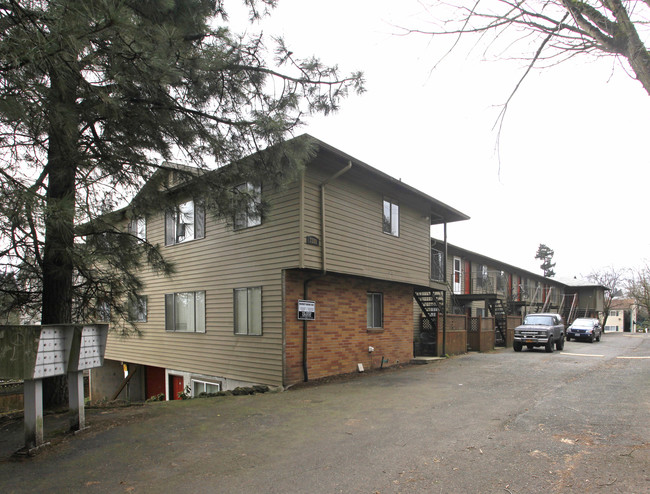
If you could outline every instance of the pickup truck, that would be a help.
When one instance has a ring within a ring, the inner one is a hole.
[[[516,352],[520,352],[525,344],[528,349],[543,346],[546,352],[550,353],[554,351],[554,347],[559,351],[564,348],[565,334],[565,328],[560,314],[548,313],[527,314],[522,325],[515,328],[513,347]]]

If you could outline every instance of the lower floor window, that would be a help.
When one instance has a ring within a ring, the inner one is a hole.
[[[205,291],[198,291],[196,292],[181,292],[165,295],[165,327],[167,331],[186,332],[205,332]]]
[[[127,309],[128,313],[129,321],[134,322],[147,322],[147,296],[130,296],[127,301]]]
[[[367,328],[383,328],[383,293],[367,293]]]
[[[206,381],[192,379],[192,396],[197,396],[203,393],[211,394],[221,391],[221,386],[219,383],[215,383]]]
[[[96,320],[99,322],[111,322],[111,306],[108,300],[103,299],[98,301],[96,309]]]
[[[247,288],[239,288],[234,290],[234,330],[235,334],[246,335],[262,335],[262,287],[249,287]]]

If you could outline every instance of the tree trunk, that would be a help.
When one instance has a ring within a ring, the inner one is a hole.
[[[650,54],[646,48],[645,44],[640,37],[635,24],[630,18],[626,6],[619,0],[608,0],[606,4],[616,18],[618,30],[615,37],[615,43],[620,45],[619,52],[628,59],[630,65],[636,76],[637,80],[641,83],[648,94],[650,95]]]
[[[43,262],[42,323],[47,324],[71,323],[72,300],[75,199],[75,177],[77,168],[78,118],[75,111],[76,89],[76,76],[65,63],[63,68],[57,67],[50,69],[50,97],[48,103],[49,134],[48,151],[48,181],[46,198],[45,231],[45,240]],[[47,379],[44,383],[44,405],[50,408],[67,404],[67,385],[65,376]]]

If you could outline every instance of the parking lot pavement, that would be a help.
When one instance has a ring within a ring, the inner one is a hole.
[[[483,354],[474,353],[431,363],[278,393],[160,403],[122,409],[88,411],[89,430],[63,439],[34,458],[0,461],[0,490],[4,492],[104,492],[345,493],[432,492],[455,493],[650,492],[650,433],[645,418],[650,410],[650,364],[644,357],[650,356],[650,336],[607,335],[599,344],[568,342],[564,352],[498,350]]]

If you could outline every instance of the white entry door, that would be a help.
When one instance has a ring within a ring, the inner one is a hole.
[[[456,294],[462,294],[462,263],[460,258],[454,256],[453,263],[453,292]]]

